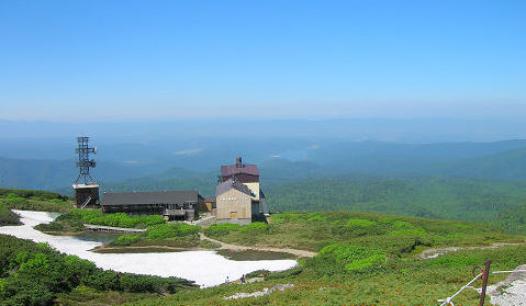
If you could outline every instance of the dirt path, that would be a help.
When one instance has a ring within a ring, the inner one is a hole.
[[[486,246],[461,247],[453,247],[437,248],[425,249],[422,253],[418,254],[418,258],[423,259],[433,259],[451,252],[455,252],[465,250],[474,250],[495,249],[510,246],[517,246],[526,244],[522,242],[523,243],[496,243]]]
[[[294,249],[288,248],[283,248],[261,247],[248,246],[236,245],[227,243],[214,239],[205,236],[204,234],[200,233],[200,238],[203,240],[207,240],[220,245],[220,249],[230,250],[234,251],[238,251],[253,250],[258,251],[277,252],[288,253],[294,255],[298,257],[313,257],[317,254],[311,251]]]

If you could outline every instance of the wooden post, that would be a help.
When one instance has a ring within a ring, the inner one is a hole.
[[[484,269],[482,272],[482,285],[480,297],[479,306],[483,306],[485,301],[486,291],[488,282],[491,260],[487,259],[489,260],[486,260]]]

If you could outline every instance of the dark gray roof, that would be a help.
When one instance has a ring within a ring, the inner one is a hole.
[[[223,193],[226,192],[231,189],[235,189],[250,196],[254,196],[251,190],[244,184],[238,181],[234,181],[233,179],[230,179],[226,181],[219,184],[216,188],[216,196],[218,196]]]
[[[109,192],[104,194],[102,205],[124,205],[159,204],[172,204],[193,203],[197,203],[200,196],[197,191],[166,191],[164,192]]]
[[[221,176],[226,177],[227,177],[239,174],[246,174],[255,176],[259,176],[259,171],[257,166],[253,164],[244,164],[240,165],[222,165],[220,170],[221,172]]]

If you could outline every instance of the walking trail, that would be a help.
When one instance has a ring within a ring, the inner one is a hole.
[[[523,245],[526,243],[522,242],[523,243],[494,243],[490,245],[484,246],[457,247],[433,248],[424,250],[423,252],[418,255],[418,258],[423,259],[433,259],[451,252],[455,252],[465,250],[477,250],[492,249],[496,249],[509,246],[516,246]]]
[[[226,243],[215,239],[210,238],[206,236],[202,233],[200,233],[200,238],[203,240],[207,240],[214,243],[220,245],[219,249],[229,250],[236,251],[243,251],[250,250],[272,252],[277,252],[288,253],[294,255],[298,257],[313,257],[317,254],[311,251],[286,248],[261,247],[251,246],[245,246]]]

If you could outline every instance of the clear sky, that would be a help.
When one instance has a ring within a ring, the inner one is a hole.
[[[0,119],[32,119],[60,121],[76,120],[89,113],[92,120],[163,119],[205,117],[325,118],[338,117],[367,118],[405,118],[450,117],[459,118],[526,117],[526,1],[464,1],[460,0],[376,1],[216,1],[108,1],[13,1],[0,1]]]

